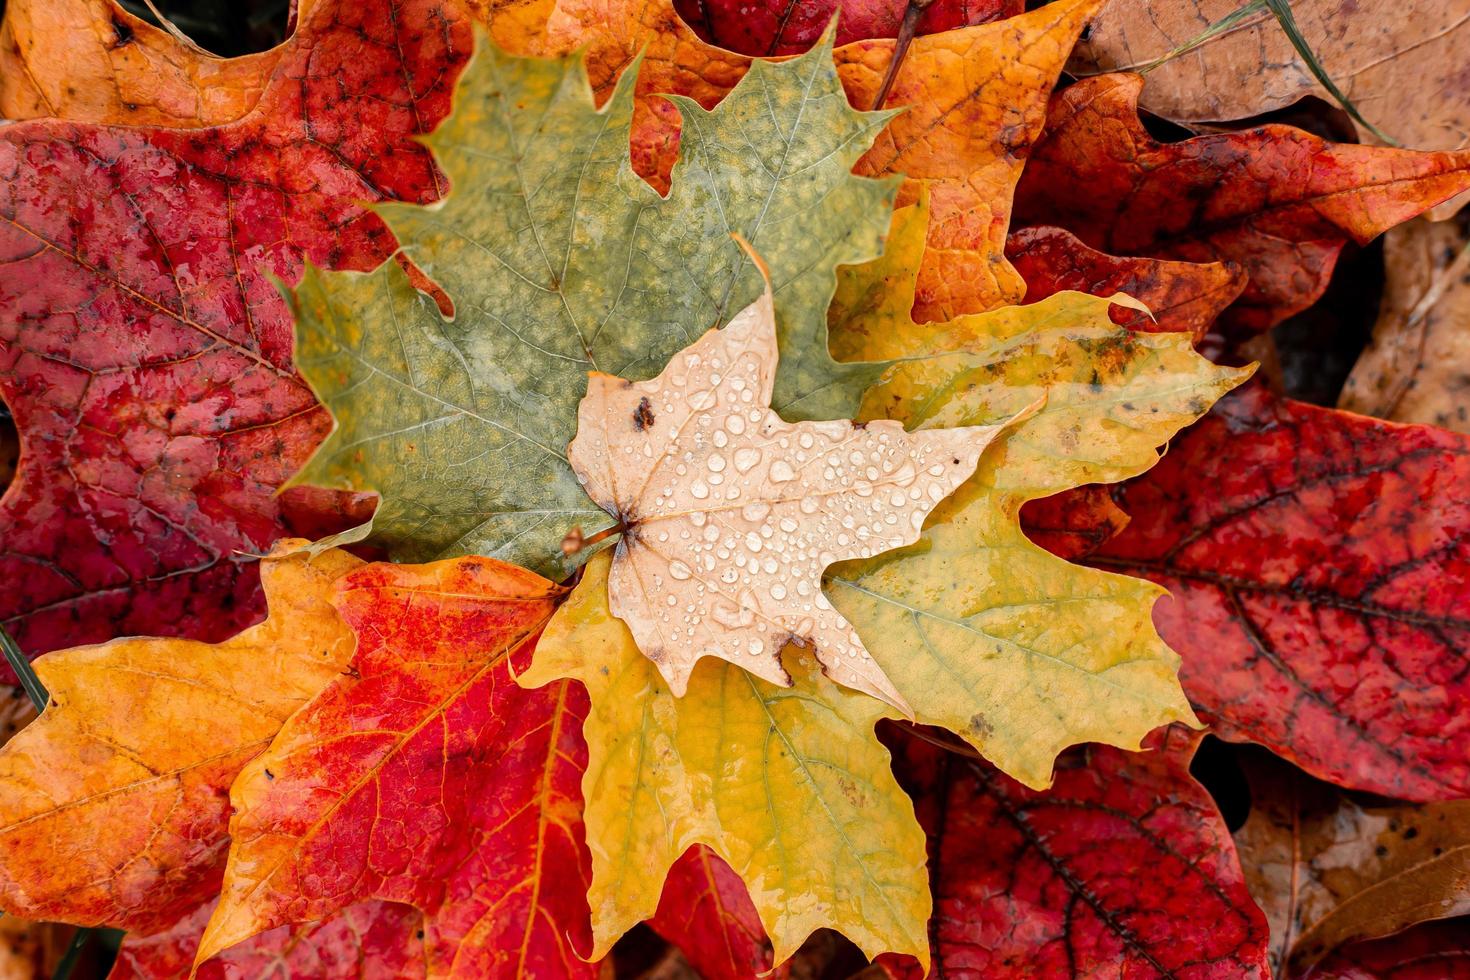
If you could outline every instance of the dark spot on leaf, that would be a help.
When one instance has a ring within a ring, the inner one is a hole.
[[[134,31],[129,25],[119,18],[114,17],[112,21],[112,26],[114,31],[115,39],[113,47],[118,48],[124,46],[129,43],[134,39]]]
[[[655,420],[655,416],[651,409],[651,405],[648,397],[642,397],[633,416],[635,425],[639,431],[644,431],[651,427]]]
[[[267,768],[264,771],[266,777],[268,781],[273,781],[275,777],[273,772]]]

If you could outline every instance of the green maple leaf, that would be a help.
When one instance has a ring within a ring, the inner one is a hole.
[[[590,533],[612,523],[583,493],[565,458],[589,370],[640,380],[658,373],[671,355],[745,306],[761,291],[759,275],[730,236],[737,232],[759,250],[770,266],[783,355],[773,406],[789,419],[852,417],[861,392],[883,366],[836,363],[827,352],[825,312],[834,290],[836,265],[869,259],[881,250],[897,181],[854,177],[849,170],[891,114],[851,110],[832,66],[830,30],[823,43],[803,57],[779,64],[759,62],[714,111],[674,98],[683,118],[682,155],[663,199],[631,171],[628,148],[635,70],[627,71],[606,106],[597,111],[580,61],[514,59],[483,42],[458,87],[454,113],[427,141],[451,181],[451,192],[438,206],[382,205],[378,209],[412,258],[453,299],[454,316],[447,319],[394,262],[366,275],[309,271],[294,295],[300,368],[336,420],[336,428],[296,481],[381,493],[372,533],[397,559],[422,560],[472,553],[503,558],[559,579],[570,570],[558,544],[574,525]]]

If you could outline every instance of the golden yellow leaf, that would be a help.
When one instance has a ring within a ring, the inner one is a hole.
[[[1006,433],[984,457],[974,477],[935,511],[914,547],[832,568],[826,585],[830,599],[866,639],[871,653],[915,711],[916,720],[953,730],[1009,774],[1034,788],[1049,786],[1054,757],[1064,746],[1089,741],[1136,749],[1145,733],[1170,721],[1194,719],[1176,679],[1178,658],[1158,637],[1149,616],[1160,589],[1149,582],[1072,565],[1029,542],[1017,524],[1024,502],[1091,482],[1114,482],[1144,471],[1157,460],[1156,448],[1250,374],[1250,370],[1214,366],[1193,351],[1188,334],[1130,332],[1108,319],[1109,300],[1066,291],[1037,304],[920,327],[908,320],[908,292],[878,284],[912,280],[923,251],[927,201],[897,214],[887,254],[878,261],[844,271],[831,324],[834,350],[851,357],[913,356],[893,368],[866,395],[863,418],[897,418],[911,429],[999,423],[1044,395],[1045,407]]]
[[[340,671],[352,653],[354,639],[329,602],[334,581],[362,563],[344,552],[332,551],[310,560],[305,555],[264,561],[261,574],[270,614],[266,621],[218,644],[166,638],[129,638],[49,653],[35,660],[35,671],[52,696],[43,714],[0,750],[0,905],[7,914],[92,925],[105,924],[146,932],[162,929],[209,897],[225,858],[229,809],[227,790],[242,766],[266,747],[283,722]],[[289,539],[276,545],[281,554],[306,543]]]
[[[711,329],[675,356],[657,377],[637,384],[609,374],[592,373],[567,457],[591,499],[619,520],[620,535],[609,579],[609,607],[629,627],[641,651],[656,664],[675,696],[684,696],[693,666],[704,656],[724,659],[777,686],[792,685],[778,654],[789,641],[811,650],[829,678],[909,710],[865,648],[862,639],[822,595],[821,575],[834,561],[871,556],[915,541],[928,513],[970,475],[1003,424],[906,433],[897,421],[785,423],[770,407],[778,359],[774,306],[768,281],[762,295],[721,329]]]
[[[815,928],[838,929],[871,956],[883,951],[908,953],[928,964],[927,922],[931,906],[925,867],[925,840],[910,803],[891,775],[889,753],[873,736],[873,725],[892,711],[866,695],[846,691],[825,679],[808,652],[788,651],[787,661],[794,687],[777,688],[721,660],[708,661],[693,672],[685,697],[675,697],[606,603],[609,558],[604,552],[588,562],[583,580],[550,622],[536,649],[534,665],[517,680],[524,686],[538,686],[569,676],[586,684],[593,705],[584,729],[590,760],[583,780],[587,840],[594,868],[590,892],[595,958],[605,955],[621,933],[654,914],[668,868],[691,846],[704,843],[727,861],[746,883],[779,963],[789,957]]]

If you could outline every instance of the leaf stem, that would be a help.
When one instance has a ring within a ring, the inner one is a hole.
[[[909,0],[896,42],[892,58],[872,105],[872,110],[876,111],[882,108],[911,43],[915,35],[918,21],[932,0]]]
[[[38,712],[43,711],[49,700],[49,693],[36,674],[29,660],[6,630],[0,625],[0,646],[6,659],[16,674],[22,687]]]

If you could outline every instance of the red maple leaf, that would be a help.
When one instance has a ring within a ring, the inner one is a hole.
[[[0,619],[30,654],[130,634],[225,638],[262,615],[257,570],[248,557],[287,532],[288,507],[272,496],[327,432],[328,418],[293,369],[291,317],[273,279],[295,281],[304,259],[335,268],[368,269],[396,247],[388,230],[362,203],[387,198],[424,202],[440,194],[442,181],[425,149],[412,140],[448,112],[451,85],[469,50],[469,30],[442,0],[323,0],[313,8],[253,112],[229,126],[193,131],[132,129],[37,120],[0,131],[0,395],[12,411],[22,444],[20,471],[0,502]],[[308,511],[302,530],[322,531],[338,501],[309,493],[294,498]]]
[[[1173,443],[1160,464],[1114,494],[1132,522],[1089,560],[1101,566],[1150,578],[1171,590],[1153,613],[1162,636],[1182,656],[1181,681],[1200,713],[1223,738],[1257,742],[1320,777],[1346,787],[1417,801],[1470,796],[1470,510],[1470,438],[1428,426],[1401,425],[1285,400],[1256,385],[1233,393]]]
[[[580,782],[587,760],[580,728],[588,706],[584,687],[563,681],[532,691],[517,686],[512,674],[529,666],[531,650],[563,590],[530,572],[489,559],[472,557],[424,565],[371,564],[340,579],[335,607],[359,638],[351,668],[289,721],[268,750],[241,773],[232,790],[231,850],[225,892],[201,948],[212,953],[280,925],[323,917],[369,898],[411,904],[425,912],[425,954],[433,976],[591,978],[597,971],[575,952],[592,944],[586,897],[591,863],[583,841]]]
[[[985,763],[963,757],[908,736],[895,741],[898,764],[928,835],[935,910],[929,925],[937,975],[973,975],[999,980],[1058,976],[1120,975],[1233,978],[1267,977],[1267,922],[1248,894],[1230,835],[1208,793],[1187,770],[1199,736],[1169,728],[1148,740],[1144,754],[1091,745],[1059,759],[1055,785],[1042,792],[1027,789]],[[878,960],[896,977],[920,976],[913,960],[886,955]]]
[[[424,977],[423,915],[409,906],[379,902],[365,902],[348,908],[327,919],[298,926],[282,926],[240,944],[199,966],[196,980],[233,980],[243,977],[270,977],[276,980],[408,980]],[[127,934],[108,980],[169,980],[190,975],[200,937],[216,903],[209,901],[178,922],[171,930],[149,936]]]
[[[1204,262],[1226,259],[1239,264],[1249,274],[1249,284],[1221,325],[1239,332],[1261,331],[1309,305],[1323,293],[1342,246],[1351,241],[1362,243],[1470,187],[1470,152],[1424,152],[1332,143],[1285,125],[1268,125],[1241,132],[1199,136],[1176,143],[1162,144],[1145,131],[1136,111],[1142,77],[1117,73],[1085,79],[1053,96],[1043,137],[1032,149],[1016,192],[1017,224],[1061,226],[1090,246],[1113,254]]]
[[[841,45],[856,40],[897,37],[910,0],[762,0],[754,4],[737,0],[675,0],[675,9],[702,39],[723,48],[752,56],[798,54],[811,48],[834,16],[838,16],[836,44]],[[1004,19],[1024,12],[1024,0],[936,0],[925,7],[916,25],[916,34],[928,34]]]

